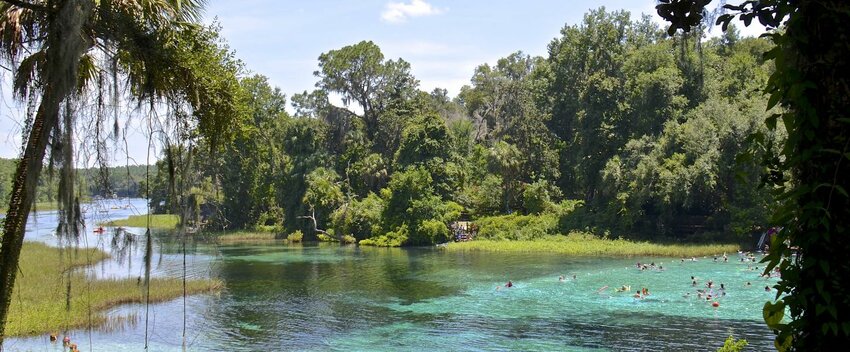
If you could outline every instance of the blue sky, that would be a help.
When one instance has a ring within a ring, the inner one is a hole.
[[[550,0],[509,1],[505,0],[332,0],[322,1],[245,0],[241,1],[210,0],[205,13],[205,23],[218,22],[222,28],[222,35],[250,72],[265,75],[288,96],[314,88],[318,56],[322,53],[369,39],[377,44],[388,59],[402,58],[411,64],[413,74],[421,81],[420,88],[429,91],[436,87],[446,88],[453,97],[464,84],[468,83],[475,67],[484,63],[494,63],[498,59],[520,50],[528,54],[546,56],[547,45],[565,25],[578,24],[588,10],[604,6],[609,10],[627,9],[635,19],[642,13],[652,14],[660,24],[654,10],[655,0],[560,1]],[[0,112],[0,157],[16,157],[20,149],[20,125],[23,110],[9,98],[8,75],[4,74]],[[143,164],[147,154],[147,140],[140,127],[132,123],[127,125],[130,150],[124,152],[123,143],[113,144],[116,155],[111,162],[116,165],[123,165],[128,154],[134,163]],[[744,30],[745,35],[756,32]]]

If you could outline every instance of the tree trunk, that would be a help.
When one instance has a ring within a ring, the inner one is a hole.
[[[14,287],[27,219],[33,202],[38,179],[40,175],[50,132],[56,127],[59,119],[59,111],[61,102],[72,94],[76,86],[78,64],[87,44],[80,29],[87,20],[93,5],[89,0],[65,1],[58,9],[55,21],[48,30],[48,35],[45,71],[43,75],[45,85],[40,105],[35,117],[24,154],[16,170],[6,218],[0,251],[0,352],[5,335],[5,327]]]

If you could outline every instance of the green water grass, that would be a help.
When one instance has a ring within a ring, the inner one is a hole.
[[[160,229],[175,229],[179,222],[179,218],[177,215],[169,214],[150,214],[150,227]],[[133,215],[126,219],[113,220],[100,225],[107,226],[139,227],[144,228],[148,226],[148,215]]]
[[[94,249],[74,249],[62,250],[39,243],[25,242],[21,252],[20,270],[13,295],[6,332],[8,336],[24,336],[56,332],[89,326],[100,326],[108,321],[103,313],[105,309],[122,304],[144,302],[144,287],[136,278],[120,279],[94,280],[81,273],[71,273],[70,310],[66,309],[66,293],[68,278],[66,271],[72,268],[93,264],[108,257],[107,253]],[[151,279],[150,302],[160,302],[180,297],[183,293],[182,278]],[[187,294],[218,291],[223,285],[219,280],[191,280],[186,283]]]
[[[691,257],[737,252],[740,247],[736,244],[662,244],[646,242],[635,242],[622,239],[608,239],[600,238],[588,233],[574,232],[567,235],[549,236],[540,239],[519,241],[497,240],[478,240],[466,242],[449,243],[445,248],[451,251],[482,251],[505,252],[540,252],[555,253],[576,256],[640,256]]]
[[[210,235],[214,239],[220,242],[229,242],[252,241],[263,241],[278,240],[274,232],[252,231],[226,231],[228,232],[208,233],[204,233]]]

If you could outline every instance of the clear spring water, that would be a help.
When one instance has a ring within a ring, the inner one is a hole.
[[[740,262],[736,253],[729,253],[729,263],[706,258],[683,262],[678,258],[571,258],[558,255],[448,252],[437,248],[391,249],[328,245],[288,245],[279,243],[244,245],[192,245],[187,260],[190,277],[218,277],[226,283],[222,294],[191,296],[186,302],[187,349],[195,351],[329,351],[474,351],[497,350],[598,351],[715,351],[729,335],[749,340],[748,350],[772,350],[772,334],[761,320],[761,306],[776,293],[763,290],[777,279],[759,278],[760,271],[749,270],[749,264]],[[145,344],[145,306],[129,304],[109,311],[116,322],[103,330],[69,332],[82,350],[107,351],[141,351]],[[148,344],[151,351],[181,351],[184,314],[182,299],[151,306],[148,312]],[[182,270],[182,258],[175,244],[161,244],[156,251],[155,270],[159,275],[178,275]],[[45,336],[8,339],[4,347],[13,351],[62,351],[61,344],[51,344]],[[122,260],[106,264],[108,276],[137,275],[141,264],[140,249]],[[726,295],[718,298],[719,308],[696,298],[696,289],[704,289],[708,279],[726,285]],[[637,262],[663,265],[664,271],[635,269]],[[643,300],[632,298],[635,290],[646,287],[651,294]],[[621,285],[631,285],[632,293],[614,292]],[[692,287],[691,275],[699,279],[699,287]],[[511,280],[515,287],[495,289]],[[134,269],[120,269],[136,259]]]

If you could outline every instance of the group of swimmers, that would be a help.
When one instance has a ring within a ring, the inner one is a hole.
[[[710,302],[715,309],[719,307],[718,299],[725,296],[727,288],[724,283],[720,283],[719,287],[715,287],[713,280],[708,280],[705,284],[706,288],[696,289],[696,298],[702,301]],[[662,264],[656,265],[653,261],[649,264],[638,262],[634,265],[639,271],[653,270],[661,272],[665,269]],[[636,299],[644,299],[650,295],[649,288],[643,287],[639,290],[635,290],[632,296]],[[738,253],[742,262],[756,262],[755,254],[739,251]],[[631,292],[631,286],[625,284],[615,289],[617,293],[625,292]],[[714,257],[714,262],[719,262],[721,257],[723,262],[729,262],[728,257],[725,252],[723,255]],[[692,287],[697,287],[699,278],[692,276],[690,277]],[[606,285],[596,290],[596,294],[601,294],[610,287]],[[687,298],[695,297],[690,292],[686,292],[682,297]],[[568,279],[563,275],[559,275],[558,279],[561,283]],[[513,287],[512,281],[509,281],[503,286],[508,288]],[[766,292],[770,292],[772,288],[768,285],[764,287]],[[752,282],[747,282],[745,286],[748,287],[752,286]],[[575,281],[577,277],[576,274],[572,274],[572,279]],[[697,261],[698,259],[694,257],[689,261]],[[497,286],[495,290],[500,290],[502,286]],[[687,259],[683,258],[680,260],[684,263]],[[772,275],[763,275],[766,277],[775,277]],[[778,276],[778,269],[775,271]],[[751,271],[753,266],[749,266]]]
[[[67,347],[69,352],[79,352],[77,345],[77,344],[71,342],[71,340],[69,336],[65,336],[62,340],[63,344],[63,347]],[[58,334],[56,333],[51,333],[49,336],[50,342],[56,342],[58,339]]]
[[[639,263],[637,261],[636,266],[640,271],[651,270],[664,271],[663,265],[656,266],[654,262],[648,265]]]

